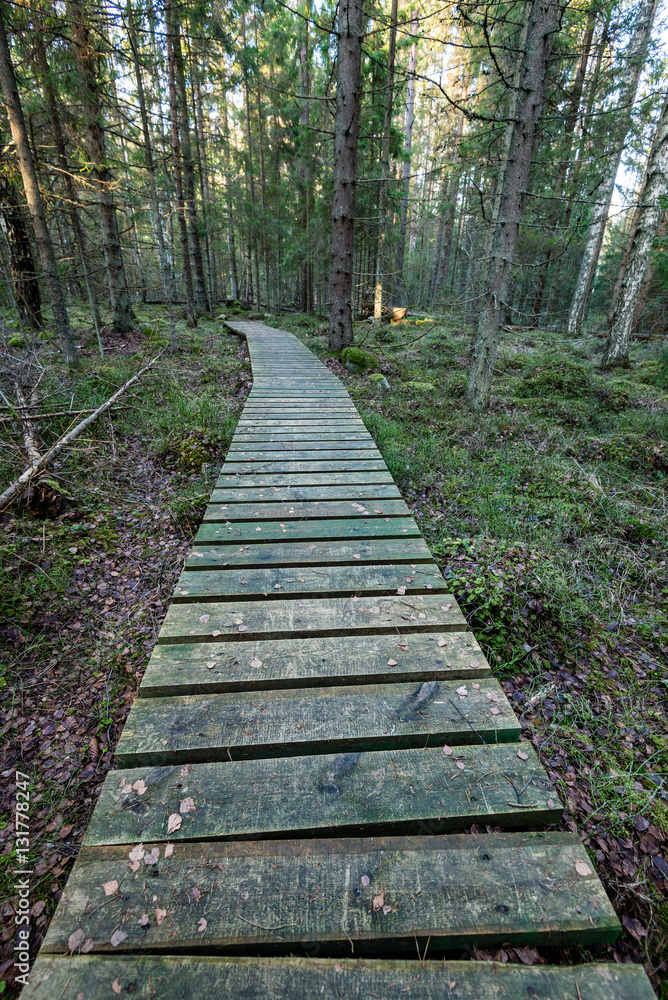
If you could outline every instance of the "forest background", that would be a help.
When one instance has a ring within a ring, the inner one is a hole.
[[[78,846],[181,564],[251,382],[245,350],[221,333],[224,317],[253,316],[298,334],[346,382],[534,744],[542,750],[567,804],[563,824],[580,832],[623,919],[626,934],[611,956],[643,961],[660,991],[668,936],[666,595],[668,354],[666,350],[668,135],[663,15],[655,0],[589,2],[368,3],[361,12],[359,110],[349,339],[336,342],[329,324],[339,36],[347,3],[103,3],[0,3],[0,389],[0,479],[3,490],[156,356],[152,369],[23,488],[3,500],[1,554],[15,585],[2,596],[3,776],[9,784],[18,762],[34,783],[35,926],[42,935]],[[2,831],[9,874],[12,854],[9,799]],[[546,956],[529,948],[520,956],[501,951],[500,960],[542,961]],[[408,318],[389,324],[393,307],[408,307]],[[476,341],[488,360],[476,371]],[[520,146],[527,176],[517,173]]]

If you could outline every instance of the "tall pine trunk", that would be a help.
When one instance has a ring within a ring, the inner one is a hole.
[[[607,172],[595,194],[596,201],[588,231],[585,248],[567,322],[567,333],[573,335],[581,329],[586,319],[592,290],[617,174],[631,123],[632,108],[640,76],[645,64],[647,49],[658,0],[642,0],[636,19],[634,29],[625,54],[625,64],[620,83],[616,114],[614,115],[615,141],[607,161]]]
[[[388,60],[381,159],[381,174],[379,196],[379,227],[376,262],[374,306],[374,322],[379,323],[382,317],[383,295],[383,282],[387,281],[386,252],[385,247],[387,236],[390,168],[390,146],[393,100],[397,23],[398,0],[391,0],[389,45],[388,50]]]
[[[223,162],[225,193],[227,216],[226,231],[227,235],[228,261],[230,280],[230,297],[235,301],[239,299],[239,284],[234,229],[234,216],[229,151],[231,143],[227,113],[227,96],[223,95],[223,121],[224,135]]]
[[[361,50],[364,22],[363,8],[359,0],[339,0],[337,79],[334,150],[331,277],[330,282],[331,306],[329,324],[329,349],[339,351],[353,342],[352,311],[351,297],[352,293],[355,200],[357,179],[358,142],[360,123],[360,104]]]
[[[636,307],[643,285],[653,244],[664,212],[663,204],[668,193],[668,98],[664,104],[654,140],[650,152],[643,186],[626,253],[622,262],[622,273],[609,320],[609,332],[602,363],[607,367],[619,366],[628,364],[628,349]]]
[[[562,0],[533,0],[530,10],[522,59],[512,136],[507,145],[507,157],[503,167],[503,184],[499,196],[489,262],[482,291],[480,312],[467,383],[466,398],[472,408],[479,411],[485,410],[489,404],[492,380],[501,329],[507,304],[511,273],[523,209],[524,194],[527,189],[532,159],[544,98],[546,78],[554,34],[559,28],[563,9]]]
[[[177,209],[183,265],[187,320],[188,327],[193,328],[197,325],[193,287],[193,280],[187,223],[187,208],[184,194],[177,95],[175,68],[174,28],[171,15],[171,3],[165,3],[166,35],[167,46],[171,125],[172,129],[173,168],[177,202]]]
[[[15,146],[23,184],[36,242],[53,312],[54,324],[63,356],[68,364],[76,364],[77,356],[51,238],[47,224],[43,200],[39,186],[33,157],[17,85],[4,23],[4,12],[0,12],[0,81],[11,132]]]
[[[34,330],[40,330],[43,326],[40,291],[28,228],[16,189],[10,180],[0,169],[0,223],[6,239],[9,252],[9,264],[12,286],[12,297],[18,314],[19,324],[28,326]]]
[[[397,287],[405,300],[406,290],[404,273],[410,186],[412,146],[412,137],[414,118],[415,80],[415,73],[417,61],[417,42],[415,38],[418,26],[417,12],[413,10],[411,16],[411,35],[414,39],[411,45],[409,56],[406,108],[404,151],[404,161],[402,175],[402,185],[403,189],[400,214],[399,244],[397,249],[396,280]]]

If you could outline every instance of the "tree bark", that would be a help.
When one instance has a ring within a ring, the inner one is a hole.
[[[169,10],[170,23],[168,31],[171,35],[173,54],[173,72],[177,93],[177,106],[180,123],[180,141],[182,168],[182,182],[190,233],[192,269],[196,307],[207,314],[210,310],[205,280],[200,237],[200,227],[195,197],[194,169],[183,57],[180,34],[180,24],[174,3],[170,0],[165,5],[165,14]]]
[[[586,318],[617,174],[631,122],[632,107],[641,73],[645,64],[647,48],[658,0],[642,0],[637,16],[633,33],[626,50],[624,68],[621,79],[614,126],[617,136],[608,161],[608,171],[597,191],[591,222],[589,226],[585,248],[575,289],[571,303],[566,331],[570,335],[576,334],[582,327]]]
[[[390,164],[390,148],[396,44],[398,0],[391,0],[389,44],[382,145],[381,160],[381,173],[379,195],[379,229],[376,260],[374,307],[374,322],[379,323],[382,317],[383,295],[383,285],[386,268],[386,256],[385,245],[387,236]]]
[[[299,51],[299,73],[301,104],[300,109],[300,150],[299,169],[301,208],[301,224],[303,239],[303,253],[304,257],[301,269],[300,311],[311,314],[313,310],[313,273],[308,244],[309,234],[311,199],[310,183],[311,167],[311,148],[309,130],[310,121],[309,102],[310,91],[309,52],[309,32],[310,0],[306,0],[304,13],[305,19],[302,29]]]
[[[454,230],[456,208],[461,174],[460,147],[464,133],[464,114],[460,111],[457,116],[453,137],[453,161],[449,172],[444,173],[439,209],[440,213],[433,266],[431,299],[433,303],[447,284]],[[464,79],[459,94],[459,102],[463,103],[468,97],[468,79]]]
[[[99,69],[97,65],[84,6],[79,0],[69,0],[68,8],[73,29],[73,39],[76,58],[79,69],[80,98],[84,113],[86,126],[86,144],[98,193],[98,209],[101,241],[107,274],[114,328],[119,334],[132,330],[134,321],[116,215],[111,172],[108,165],[105,138],[102,123],[103,116],[102,103],[99,92]]]
[[[507,145],[508,154],[503,173],[503,186],[499,195],[489,263],[483,287],[477,331],[473,346],[466,391],[467,402],[475,410],[484,411],[489,404],[492,379],[502,324],[507,303],[511,272],[522,214],[524,194],[527,188],[539,121],[543,104],[547,71],[554,35],[560,25],[564,0],[532,0],[521,67],[512,135]]]
[[[331,306],[329,325],[329,345],[331,350],[340,350],[353,342],[351,293],[354,234],[354,224],[360,109],[361,48],[365,15],[360,0],[339,0],[337,79],[334,150],[331,280],[330,286]]]
[[[668,99],[666,99],[649,156],[644,183],[625,258],[622,262],[623,274],[609,320],[609,333],[603,357],[603,366],[608,367],[628,365],[628,349],[637,302],[643,286],[652,248],[664,211],[662,204],[668,192]]]
[[[412,146],[412,135],[414,119],[415,75],[417,59],[417,41],[413,40],[409,54],[404,149],[404,158],[402,182],[403,190],[401,206],[399,241],[397,250],[396,277],[397,287],[406,301],[406,290],[404,274],[410,185]],[[414,39],[417,34],[418,24],[417,11],[413,10],[411,16],[411,35]]]
[[[226,226],[230,283],[230,297],[235,301],[239,299],[239,285],[234,230],[234,218],[231,177],[230,173],[229,150],[231,142],[227,113],[227,96],[223,95],[223,118],[224,138],[223,157],[224,179],[227,216],[227,226]]]
[[[7,176],[0,170],[0,222],[8,245],[13,297],[19,317],[20,324],[25,324],[34,330],[42,329],[41,297],[28,229],[15,187]]]
[[[166,2],[165,7],[167,53],[168,57],[168,69],[174,176],[177,200],[177,211],[182,252],[186,303],[187,323],[188,327],[193,328],[197,326],[188,233],[181,161],[180,136],[175,70],[174,30],[171,15],[171,4]]]
[[[52,243],[46,220],[44,205],[38,183],[35,166],[19,95],[4,22],[4,14],[0,11],[0,81],[12,136],[14,141],[25,193],[41,263],[46,281],[53,312],[54,324],[63,356],[68,364],[77,364],[77,354],[69,323],[69,319]]]
[[[163,293],[168,310],[171,349],[175,352],[178,348],[175,324],[173,302],[174,295],[171,283],[158,197],[154,162],[142,74],[132,8],[128,0],[127,9],[127,19],[128,35],[132,52],[142,128],[145,163],[147,173],[157,247],[159,268]]]

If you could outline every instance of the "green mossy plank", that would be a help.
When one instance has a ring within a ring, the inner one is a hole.
[[[325,519],[302,521],[270,521],[259,524],[255,521],[239,522],[232,524],[201,524],[194,541],[196,545],[222,545],[226,547],[241,542],[295,541],[302,540],[316,543],[323,539],[341,540],[356,539],[406,538],[420,536],[419,528],[411,517],[378,517],[371,518]]]
[[[391,519],[412,520],[409,509],[403,500],[370,500],[366,505],[357,501],[317,501],[307,502],[286,500],[280,503],[271,503],[264,500],[253,503],[231,503],[223,504],[213,503],[205,510],[203,522],[213,522],[234,524],[239,521],[274,521],[289,524],[308,519],[309,525],[316,525],[320,519],[359,519],[376,514]],[[410,534],[411,530],[406,524],[406,530],[399,528],[400,534]]]
[[[320,446],[316,447],[306,443],[300,450],[293,446],[280,448],[262,445],[255,447],[244,446],[229,449],[225,460],[226,464],[231,462],[270,461],[281,462],[288,461],[341,460],[351,458],[367,460],[378,457],[380,453],[375,446],[358,447],[342,449],[329,442],[324,448]]]
[[[562,806],[530,744],[521,744],[525,762],[517,757],[517,745],[458,747],[446,759],[441,748],[303,756],[267,761],[250,760],[147,768],[125,769],[108,774],[83,842],[89,846],[132,843],[137,841],[167,839],[177,841],[276,836],[311,835],[337,830],[337,835],[401,833],[424,834],[459,829],[476,821],[506,828],[557,823],[562,817]],[[181,828],[166,838],[168,816],[178,813],[185,798],[192,799],[192,808],[183,815]],[[140,796],[132,786],[140,782],[147,788]]]
[[[123,992],[131,992],[135,1000],[211,1000],[215,998],[259,1000],[366,1000],[377,998],[384,1000],[581,1000],[657,1000],[642,965],[594,964],[574,967],[537,965],[532,967],[471,961],[413,961],[343,958],[335,959],[99,955],[64,958],[42,955],[36,961],[21,1000],[50,1000],[82,996],[87,1000],[107,1000],[111,997],[110,984],[116,981]]]
[[[158,643],[210,641],[245,641],[253,639],[355,634],[390,633],[397,636],[429,631],[466,631],[466,622],[453,596],[449,594],[433,594],[422,596],[382,596],[361,599],[349,598],[243,601],[229,600],[218,604],[212,603],[170,604],[158,637]]]
[[[394,483],[390,484],[377,483],[373,484],[343,484],[336,486],[306,486],[280,487],[276,485],[266,485],[252,488],[240,481],[237,488],[214,488],[209,502],[215,503],[273,501],[330,500],[363,500],[369,503],[376,499],[394,498],[401,499],[400,492]]]
[[[392,635],[343,636],[228,643],[180,643],[156,646],[151,655],[139,691],[140,697],[195,694],[239,690],[267,690],[281,688],[298,688],[328,684],[367,684],[376,681],[409,682],[455,678],[475,679],[490,674],[489,666],[472,633],[435,633],[399,637]]]
[[[278,488],[321,487],[332,488],[338,485],[394,485],[393,479],[389,471],[308,473],[267,473],[263,475],[253,474],[228,474],[224,470],[217,479],[214,492],[221,489],[246,489],[255,487]]]
[[[473,683],[454,680],[280,690],[137,699],[133,704],[114,754],[118,767],[290,756],[315,753],[354,752],[369,749],[386,749],[513,741],[519,737],[519,724],[497,680],[484,677]]]
[[[363,456],[341,459],[324,459],[320,457],[313,459],[301,460],[286,458],[273,461],[254,460],[253,462],[245,461],[226,461],[222,470],[222,476],[227,474],[256,476],[270,474],[290,475],[295,473],[350,472],[359,472],[363,473],[381,471],[387,472],[387,467],[382,459],[368,458]],[[333,481],[337,481],[339,475],[332,477]]]
[[[493,834],[305,840],[177,843],[167,860],[161,847],[157,865],[141,865],[135,875],[129,870],[128,845],[81,849],[42,947],[45,952],[64,952],[70,935],[80,928],[95,951],[112,951],[111,936],[120,929],[125,936],[117,946],[117,952],[234,948],[279,944],[285,950],[313,942],[349,950],[353,942],[356,955],[377,947],[415,949],[416,939],[437,948],[485,947],[502,942],[538,945],[587,945],[616,940],[621,928],[603,887],[589,865],[586,850],[575,833],[501,833]],[[120,892],[106,897],[103,884],[116,881]],[[149,922],[138,923],[145,912]]]
[[[448,587],[435,563],[416,563],[416,571],[407,565],[360,564],[350,565],[333,565],[285,567],[279,566],[232,568],[209,570],[186,569],[181,575],[172,597],[172,603],[216,602],[222,599],[256,599],[261,596],[270,601],[281,600],[287,596],[308,594],[314,597],[350,597],[355,594],[368,596],[394,593],[403,586],[407,596],[432,590],[446,592]]]
[[[301,567],[331,564],[347,564],[352,566],[368,563],[380,564],[384,562],[405,563],[404,574],[412,575],[411,565],[429,561],[431,565],[431,553],[422,538],[382,538],[344,542],[326,541],[289,541],[256,543],[262,535],[256,533],[254,543],[243,545],[220,545],[208,546],[197,544],[192,547],[185,564],[185,570],[215,570],[223,568],[236,568],[273,566],[292,567]]]
[[[296,448],[300,447],[369,448],[375,447],[375,443],[369,433],[356,431],[343,434],[333,432],[313,430],[280,434],[258,430],[254,432],[249,431],[236,433],[231,443],[232,448],[243,447],[257,447],[278,448],[287,447]]]

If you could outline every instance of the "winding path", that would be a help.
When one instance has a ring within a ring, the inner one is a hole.
[[[23,996],[32,1000],[90,1000],[130,994],[136,999],[361,1000],[371,997],[423,1000],[652,1000],[654,995],[642,967],[629,965],[521,966],[464,960],[476,945],[592,945],[616,940],[619,922],[577,836],[553,830],[563,809],[531,745],[519,742],[520,726],[342,383],[292,335],[255,323],[230,323],[231,330],[248,339],[255,381],[115,755],[118,769],[108,775],[86,836]]]

